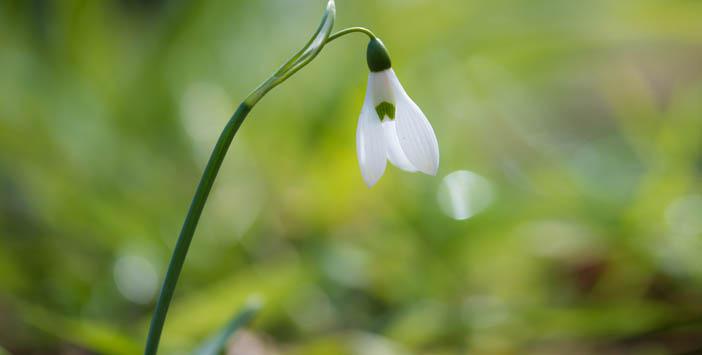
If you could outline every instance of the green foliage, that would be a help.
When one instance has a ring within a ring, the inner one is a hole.
[[[214,355],[226,353],[228,342],[236,332],[236,331],[245,326],[249,323],[258,311],[261,305],[256,304],[251,304],[240,311],[220,330],[208,339],[195,353],[198,355]]]

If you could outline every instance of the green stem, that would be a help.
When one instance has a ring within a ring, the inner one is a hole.
[[[326,32],[319,46],[308,52],[313,40],[291,58],[268,79],[252,92],[239,106],[228,122],[218,139],[198,185],[172,255],[150,326],[144,355],[156,355],[166,316],[191,242],[200,217],[219,170],[234,137],[247,115],[258,101],[269,91],[286,80],[313,60],[321,50],[324,45],[344,35],[354,32],[364,32],[372,39],[376,36],[368,29],[357,27],[342,30],[330,36]],[[324,19],[317,33],[324,27]]]
[[[330,35],[326,42],[327,43],[328,43],[338,38],[348,34],[350,33],[357,32],[366,34],[371,39],[377,38],[376,37],[376,36],[373,32],[368,29],[361,27],[351,27],[339,31],[335,33]]]
[[[374,33],[368,29],[361,27],[351,27],[339,31],[329,36],[324,43],[323,46],[345,35],[355,32],[365,33],[371,39],[377,38]],[[281,77],[281,82],[293,75],[303,67],[315,58],[314,57],[320,52],[317,52],[312,56],[292,65],[288,67],[288,71],[284,73]]]
[[[151,322],[144,353],[146,355],[156,355],[165,320],[185,258],[204,207],[219,170],[234,137],[247,115],[258,101],[269,91],[290,77],[278,71],[252,92],[248,96],[239,106],[230,119],[220,135],[211,155],[198,185],[169,263],[167,271]],[[312,57],[297,66],[295,72],[311,61]],[[285,66],[296,61],[297,54],[285,64]]]
[[[156,354],[167,312],[195,230],[216,176],[234,136],[253,106],[242,103],[234,113],[221,134],[211,155],[195,193],[172,255],[151,323],[144,354],[149,355]]]

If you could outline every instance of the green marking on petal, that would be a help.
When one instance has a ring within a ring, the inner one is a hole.
[[[395,117],[395,106],[387,101],[383,101],[378,105],[375,108],[379,118],[382,120],[385,116],[389,117],[393,121]]]

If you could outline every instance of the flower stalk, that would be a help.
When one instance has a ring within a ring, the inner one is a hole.
[[[144,354],[149,355],[156,354],[166,316],[193,236],[203,209],[227,151],[237,131],[252,108],[250,104],[243,102],[231,117],[221,134],[212,153],[198,185],[169,263],[167,271],[152,319],[150,327]]]
[[[328,40],[335,18],[335,5],[333,0],[329,0],[320,25],[306,45],[277,70],[274,74],[248,95],[246,99],[240,104],[225,126],[216,143],[197,187],[172,255],[167,270],[151,322],[144,352],[145,355],[153,355],[157,353],[160,340],[167,313],[190,245],[201,215],[219,170],[234,137],[252,108],[272,89],[282,83],[313,60],[319,53]]]
[[[404,91],[391,68],[390,58],[383,44],[370,30],[360,27],[347,28],[331,34],[335,18],[335,0],[328,0],[327,6],[319,26],[305,46],[295,54],[267,79],[246,97],[228,121],[217,141],[198,184],[173,252],[151,322],[145,348],[144,355],[156,355],[168,310],[190,245],[201,215],[219,170],[235,135],[252,109],[268,92],[288,79],[316,58],[326,44],[350,33],[364,33],[371,39],[366,52],[370,71],[369,85],[357,132],[357,147],[362,175],[370,187],[382,176],[387,160],[406,171],[420,171],[434,175],[438,166],[438,148],[434,134],[424,115]]]

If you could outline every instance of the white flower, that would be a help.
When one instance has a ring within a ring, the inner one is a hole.
[[[406,171],[413,172],[419,171],[431,175],[436,175],[439,163],[439,154],[438,143],[433,130],[425,115],[404,90],[388,61],[384,70],[374,71],[369,58],[370,72],[365,100],[360,114],[357,131],[357,151],[360,168],[365,183],[370,187],[374,185],[384,173],[387,159],[394,165]]]

